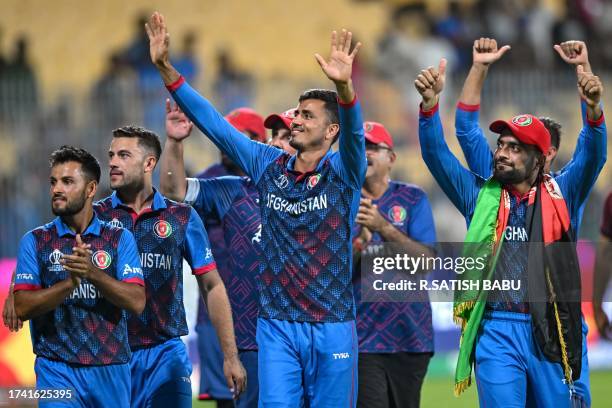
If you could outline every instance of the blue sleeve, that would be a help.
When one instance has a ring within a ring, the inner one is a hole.
[[[579,208],[585,201],[605,163],[607,158],[607,131],[603,115],[603,112],[601,118],[596,121],[591,121],[587,120],[587,125],[583,127],[579,139],[582,139],[582,146],[571,162],[564,168],[562,173],[555,178],[567,203],[572,219],[576,219]]]
[[[469,220],[473,214],[479,190],[484,185],[484,180],[463,167],[450,150],[444,139],[443,129],[437,106],[432,111],[426,112],[421,111],[419,117],[419,137],[422,156],[427,166],[441,188],[460,212]]]
[[[456,110],[455,121],[456,135],[469,168],[474,173],[484,179],[488,179],[492,175],[493,163],[493,155],[483,132],[479,125],[479,112],[478,105],[466,105],[459,103]]]
[[[411,213],[410,222],[407,228],[407,235],[412,239],[430,246],[435,244],[436,240],[436,236],[435,227],[432,210],[426,194],[423,192],[418,202],[411,207]]]
[[[367,162],[365,152],[365,140],[360,102],[356,99],[350,104],[345,104],[339,103],[340,130],[338,154],[331,157],[331,163],[336,172],[351,186],[356,189],[361,189],[367,168]]]
[[[183,257],[186,259],[190,266],[194,275],[199,275],[204,274],[216,268],[216,264],[213,257],[210,243],[203,222],[193,208],[189,208],[191,212],[186,230]]]
[[[199,94],[185,82],[179,82],[175,85],[168,86],[173,98],[185,113],[204,134],[223,152],[229,157],[248,175],[257,183],[266,166],[282,154],[282,150],[251,140],[228,123],[225,119],[212,105],[209,101]]]
[[[188,179],[188,187],[184,202],[192,205],[197,212],[206,218],[222,219],[231,207],[233,202],[240,192],[244,183],[247,182],[245,178],[233,176],[226,176],[217,178],[203,179]]]
[[[31,231],[29,232],[21,238],[18,254],[14,287],[14,291],[23,290],[36,290],[41,288],[40,269],[36,255],[36,243],[35,238]]]
[[[126,229],[122,229],[122,231],[117,250],[117,263],[116,278],[121,281],[138,284],[144,287],[144,278],[140,260],[139,253],[135,239],[132,233]]]
[[[559,172],[559,175],[567,169],[571,164],[575,158],[581,155],[581,151],[583,147],[584,143],[584,137],[585,133],[581,132],[578,137],[572,158],[566,164]],[[587,112],[587,108],[586,101],[581,98],[580,101],[581,115],[583,126],[584,127],[588,126]]]

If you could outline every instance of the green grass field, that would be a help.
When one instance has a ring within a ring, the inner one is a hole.
[[[461,397],[457,398],[453,396],[452,378],[426,378],[423,389],[421,408],[453,407],[460,408],[469,408],[478,407],[478,402],[476,388],[475,386],[470,387]],[[610,400],[612,396],[612,371],[593,371],[591,374],[592,407],[598,407],[609,406]],[[216,404],[194,401],[194,407],[201,408],[214,408]]]

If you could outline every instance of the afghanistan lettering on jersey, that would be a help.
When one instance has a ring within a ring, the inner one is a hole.
[[[323,158],[317,172],[307,175],[297,174],[286,169],[290,155],[283,154],[268,166],[256,184],[261,198],[263,260],[259,283],[260,305],[260,317],[284,320],[320,322],[340,322],[354,319],[354,302],[352,293],[350,247],[352,207],[359,192],[347,184],[334,169],[330,162],[331,152]]]
[[[357,304],[357,329],[359,340],[359,352],[364,353],[427,352],[434,352],[431,304],[427,302],[361,302],[361,271],[359,265],[356,265],[353,272],[354,293]],[[431,207],[424,191],[417,186],[391,181],[385,193],[377,200],[373,201],[383,217],[395,227],[410,238],[429,246],[436,242],[435,227]],[[377,233],[373,233],[371,244],[383,243],[383,238]],[[354,229],[356,235],[360,228],[357,224]],[[425,293],[420,298],[427,297]]]
[[[101,218],[110,221],[114,220],[133,232],[139,250],[146,286],[146,307],[140,316],[129,316],[128,325],[130,346],[134,349],[153,346],[188,333],[183,298],[182,262],[184,257],[188,262],[194,274],[202,274],[216,268],[206,233],[201,220],[190,206],[177,203],[165,198],[156,190],[151,208],[137,214],[130,208],[122,204],[116,193],[95,204],[94,208]]]
[[[80,284],[56,309],[31,319],[31,331],[34,353],[39,356],[67,363],[88,366],[127,363],[131,355],[128,341],[127,312],[111,303],[87,279],[82,279]],[[68,273],[59,261],[64,255],[73,253],[72,249],[76,244],[74,233],[58,219],[26,234],[22,240],[19,254],[14,291],[47,288],[70,277]],[[93,263],[106,274],[121,281],[144,285],[142,272],[134,239],[130,232],[100,221],[95,216],[82,238],[85,243],[91,245]]]

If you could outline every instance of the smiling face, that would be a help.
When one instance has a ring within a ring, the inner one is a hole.
[[[82,211],[86,204],[88,199],[93,199],[96,191],[97,182],[88,179],[82,170],[81,164],[74,161],[67,161],[67,162],[56,164],[51,168],[50,181],[50,192],[52,211],[56,216],[72,216]]]
[[[522,144],[507,128],[502,133],[498,139],[497,144],[497,148],[494,154],[494,178],[503,184],[517,184],[528,180],[533,177],[538,168],[540,155],[538,150],[534,146]]]
[[[154,154],[145,150],[139,143],[139,139],[135,137],[113,137],[108,154],[109,158],[110,178],[110,185],[113,190],[120,190],[124,188],[138,189],[144,186],[144,179],[146,174],[152,174],[156,163],[156,159]]]
[[[305,99],[299,103],[295,116],[291,125],[291,136],[289,142],[290,146],[301,152],[319,150],[328,150],[333,142],[335,137],[339,130],[339,124],[330,123],[330,119],[325,108],[325,101],[317,99]]]

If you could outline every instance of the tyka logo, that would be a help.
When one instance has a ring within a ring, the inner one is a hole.
[[[109,223],[110,226],[117,228],[123,228],[124,226],[122,222],[116,218],[113,218]]]
[[[332,355],[334,360],[341,359],[348,359],[350,358],[350,354],[348,353],[333,353]]]

